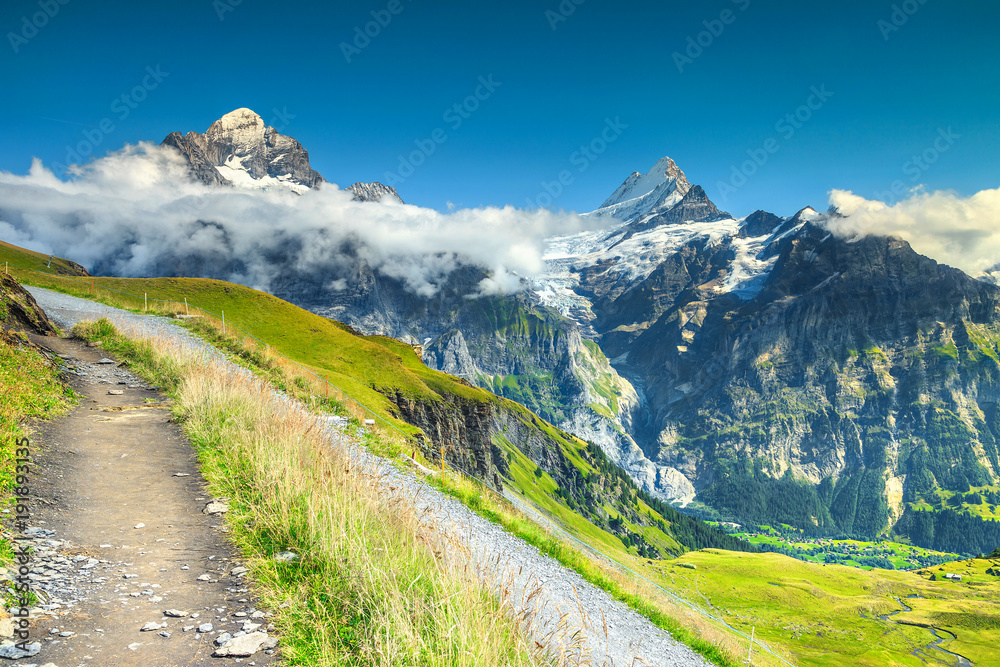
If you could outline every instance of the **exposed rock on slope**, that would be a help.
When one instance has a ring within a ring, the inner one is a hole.
[[[45,313],[38,305],[33,297],[12,277],[0,272],[0,330],[5,334],[9,332],[31,333],[43,335],[52,335],[56,334],[56,329]]]
[[[662,212],[658,212],[648,219],[633,226],[634,231],[640,231],[665,224],[677,224],[685,222],[711,222],[728,219],[733,219],[731,215],[718,209],[709,199],[702,187],[696,185],[686,192],[677,204]]]
[[[261,117],[250,109],[242,108],[228,113],[211,125],[206,133],[189,132],[183,136],[178,132],[170,133],[161,144],[176,148],[189,163],[194,177],[209,185],[227,185],[250,188],[285,188],[300,192],[316,186],[325,179],[310,167],[308,153],[296,139],[278,133],[273,127],[265,125]]]
[[[783,241],[774,267],[761,293],[748,303],[731,298],[710,298],[698,288],[685,294],[633,343],[628,364],[642,375],[652,417],[646,442],[651,456],[682,471],[705,491],[704,500],[727,511],[801,525],[816,525],[862,535],[876,535],[901,516],[904,502],[929,498],[935,488],[954,491],[997,482],[1000,368],[997,359],[1000,290],[917,254],[903,241],[873,236],[850,243],[811,223]],[[809,507],[786,507],[768,492],[766,479],[732,465],[742,457],[757,461],[758,470],[773,480],[787,473],[817,486]],[[683,313],[700,301],[701,321],[686,337]],[[763,493],[765,506],[752,511],[744,502]]]
[[[389,197],[394,199],[400,203],[404,203],[395,188],[383,184],[378,182],[366,183],[357,182],[347,187],[347,190],[351,191],[354,195],[354,199],[360,201],[377,202],[382,201],[384,197]]]

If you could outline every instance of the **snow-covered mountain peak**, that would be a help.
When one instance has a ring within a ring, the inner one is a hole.
[[[803,221],[812,221],[822,216],[814,209],[810,206],[806,206],[806,207],[797,212],[793,218],[797,218]]]
[[[598,209],[589,215],[611,217],[627,222],[652,214],[666,210],[677,204],[692,187],[683,172],[670,157],[662,157],[647,173],[633,172]]]
[[[264,144],[266,126],[261,116],[247,108],[240,108],[226,114],[210,126],[205,135],[209,141],[231,146],[235,156],[245,156],[261,148]]]
[[[364,183],[360,182],[356,182],[346,189],[353,193],[355,201],[372,202],[381,202],[385,198],[398,201],[400,204],[404,203],[397,191],[393,187],[387,186],[379,182]]]
[[[258,125],[263,126],[263,121],[261,116],[249,108],[243,107],[234,110],[225,114],[218,120],[213,123],[210,129],[216,127],[227,129],[235,129],[247,125]]]
[[[260,115],[247,108],[240,108],[226,114],[212,124],[204,134],[189,132],[185,135],[173,131],[161,144],[177,149],[189,163],[193,177],[209,185],[221,185],[252,189],[279,189],[301,193],[323,182],[322,176],[311,168],[307,152],[298,141],[266,125]]]

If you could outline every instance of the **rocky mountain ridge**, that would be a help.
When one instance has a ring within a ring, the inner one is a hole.
[[[1000,483],[996,386],[1000,386],[998,288],[915,254],[903,241],[881,237],[843,239],[826,230],[825,221],[837,212],[821,214],[807,207],[786,219],[761,210],[739,220],[719,209],[668,157],[644,174],[635,171],[589,217],[608,221],[601,229],[548,240],[544,274],[526,278],[517,295],[473,296],[486,270],[460,265],[432,298],[416,297],[401,281],[369,267],[359,245],[356,263],[321,279],[286,272],[274,282],[277,295],[361,329],[423,344],[425,362],[527,406],[560,427],[595,442],[648,492],[718,516],[783,522],[815,530],[870,536],[913,524],[906,514],[950,494]],[[386,190],[351,187],[358,199],[382,197]],[[338,279],[336,293],[324,286]]]
[[[378,182],[366,183],[357,182],[345,188],[354,194],[354,199],[358,201],[375,202],[381,202],[384,198],[388,197],[396,201],[401,204],[405,203],[394,188]]]
[[[193,178],[208,185],[267,190],[289,190],[300,194],[327,181],[310,166],[308,152],[296,139],[282,134],[272,127],[266,125],[260,115],[247,108],[240,108],[226,114],[211,124],[206,133],[190,132],[183,134],[173,131],[161,142],[161,146],[176,149],[187,162]],[[377,182],[368,183],[356,182],[347,188],[357,201],[380,202],[386,195],[403,203],[396,189]]]
[[[241,108],[228,113],[213,123],[204,134],[191,131],[184,135],[178,132],[170,133],[160,144],[176,148],[189,163],[194,177],[209,185],[224,185],[245,188],[286,188],[300,193],[325,181],[321,175],[310,167],[308,153],[296,139],[281,134],[272,127],[266,126],[262,118],[250,109]]]

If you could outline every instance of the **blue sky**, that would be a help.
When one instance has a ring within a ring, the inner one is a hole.
[[[724,209],[742,216],[760,207],[787,216],[807,204],[825,209],[830,188],[848,189],[869,198],[895,199],[890,189],[920,185],[967,195],[1000,182],[1000,3],[928,0],[817,3],[756,0],[632,3],[580,0],[452,2],[409,0],[282,4],[251,0],[86,3],[81,0],[8,0],[0,10],[0,83],[7,95],[0,116],[6,130],[0,156],[0,170],[25,173],[35,155],[49,165],[65,163],[70,150],[83,146],[98,156],[139,140],[160,141],[169,131],[203,131],[223,113],[245,105],[307,146],[314,168],[343,187],[356,180],[391,180],[407,202],[431,207],[541,204],[578,211],[593,210],[634,170],[645,171],[667,154]],[[377,18],[369,42],[354,37]]]

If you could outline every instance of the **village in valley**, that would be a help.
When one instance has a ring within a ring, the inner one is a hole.
[[[727,533],[756,545],[760,550],[780,553],[807,562],[826,564],[834,563],[866,569],[916,570],[963,559],[962,555],[935,551],[907,544],[885,540],[872,542],[849,539],[806,537],[801,530],[784,524],[774,527],[768,525],[758,526],[745,526],[729,522],[709,522]]]

